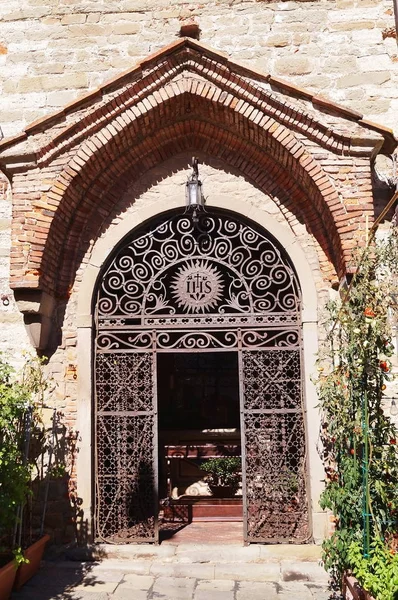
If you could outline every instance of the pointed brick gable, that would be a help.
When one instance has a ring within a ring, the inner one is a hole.
[[[104,223],[111,218],[123,190],[144,172],[178,153],[199,151],[223,160],[270,196],[277,196],[319,242],[321,267],[325,278],[335,281],[347,272],[352,248],[362,242],[366,221],[370,224],[374,218],[371,182],[371,159],[378,151],[391,152],[397,143],[390,131],[364,120],[361,114],[339,106],[278,79],[249,69],[191,39],[182,39],[153,55],[131,70],[67,106],[60,112],[33,123],[20,135],[0,143],[0,165],[12,178],[14,204],[11,264],[11,286],[17,290],[34,290],[54,299],[67,296],[87,247],[87,240],[97,238]]]

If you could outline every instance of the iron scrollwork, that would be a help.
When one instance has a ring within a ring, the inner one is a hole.
[[[122,249],[108,268],[102,280],[98,304],[98,318],[107,318],[125,316],[129,318],[165,315],[228,314],[232,315],[286,313],[298,314],[299,291],[295,274],[274,242],[255,230],[250,226],[229,217],[217,216],[206,216],[203,226],[206,230],[206,244],[198,243],[190,219],[186,216],[177,216],[167,220],[143,235],[134,239]]]

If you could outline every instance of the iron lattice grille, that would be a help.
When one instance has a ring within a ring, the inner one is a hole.
[[[96,440],[97,480],[96,532],[99,540],[116,543],[123,543],[136,541],[156,541],[157,536],[156,514],[157,510],[156,471],[157,458],[155,453],[157,432],[156,423],[156,395],[154,391],[154,364],[155,354],[148,353],[116,354],[97,354],[96,361],[97,422]]]
[[[246,540],[261,542],[305,541],[308,537],[308,512],[305,482],[305,441],[301,400],[300,354],[301,350],[300,291],[295,273],[284,253],[273,240],[244,222],[219,214],[204,217],[196,230],[186,215],[171,216],[159,225],[151,225],[120,248],[106,269],[99,286],[96,310],[96,404],[97,538],[113,542],[157,541],[157,437],[156,354],[162,352],[239,352],[240,359],[242,462]]]
[[[244,429],[243,433],[245,462],[244,491],[247,541],[255,542],[279,542],[306,541],[309,537],[306,473],[305,438],[301,394],[300,348],[279,350],[271,349],[259,351],[242,351],[243,421]]]

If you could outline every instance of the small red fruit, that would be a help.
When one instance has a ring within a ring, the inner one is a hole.
[[[365,307],[364,313],[365,317],[370,318],[376,317],[375,316],[375,314],[373,310],[369,307],[367,307],[366,309]]]

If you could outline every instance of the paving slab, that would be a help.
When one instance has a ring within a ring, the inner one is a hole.
[[[278,600],[277,588],[276,583],[264,582],[239,582],[237,585],[236,600]]]
[[[195,594],[192,600],[235,600],[235,595],[234,591],[210,590],[195,590]]]
[[[194,600],[235,600],[235,590],[236,582],[233,580],[215,580],[209,581],[198,581],[195,591]]]
[[[147,591],[151,589],[155,581],[155,576],[139,575],[130,573],[126,573],[124,577],[120,584],[118,589],[122,587],[126,589],[135,590],[140,590]]]
[[[99,592],[108,594],[112,594],[116,589],[118,585],[118,582],[109,582],[103,581],[99,579],[93,578],[85,579],[82,584],[78,585],[73,588],[73,592],[75,593]]]
[[[233,579],[230,580],[210,580],[198,581],[196,589],[203,590],[208,590],[229,591],[234,591],[236,583]]]
[[[302,583],[297,582],[295,583],[289,583],[291,584],[284,583],[277,586],[278,590],[278,594],[277,596],[278,600],[313,600],[313,596],[310,590],[306,585]]]
[[[172,600],[192,600],[194,591],[196,584],[196,579],[190,578],[159,577],[154,583],[152,593],[154,598],[166,598]]]
[[[120,563],[118,568],[107,568],[106,563],[103,565],[99,565],[86,574],[84,576],[81,583],[84,584],[84,582],[91,579],[94,580],[112,582],[120,582],[123,578],[125,574],[125,570],[120,569]]]
[[[325,586],[319,586],[315,585],[307,584],[308,589],[309,589],[313,596],[314,600],[332,600],[332,598],[336,599],[336,596],[333,596],[331,591]]]
[[[122,589],[117,588],[117,589],[113,595],[109,597],[113,600],[148,600],[148,598],[152,599],[154,597],[150,594],[146,591],[140,590],[134,590],[133,595],[131,588],[127,589]],[[91,599],[86,599],[89,600]]]

